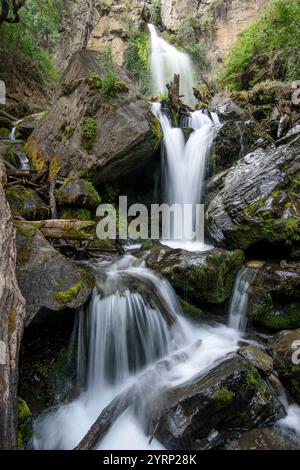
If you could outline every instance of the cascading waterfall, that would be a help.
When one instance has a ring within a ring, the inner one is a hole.
[[[148,24],[151,38],[151,64],[152,90],[153,96],[158,96],[165,93],[167,91],[166,84],[172,81],[175,74],[179,74],[181,82],[180,89],[180,93],[186,103],[192,106],[196,103],[195,97],[193,96],[194,74],[192,62],[188,54],[179,51],[158,35],[154,25],[152,24]]]
[[[11,130],[10,134],[9,135],[9,139],[13,141],[17,140],[16,139],[16,127],[13,127]]]
[[[256,269],[247,267],[243,267],[240,271],[236,279],[230,303],[229,310],[229,318],[228,323],[229,327],[241,332],[244,333],[246,329],[247,323],[248,304],[249,290],[255,278],[257,273]]]

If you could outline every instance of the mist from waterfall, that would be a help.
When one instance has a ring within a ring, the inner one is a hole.
[[[151,38],[151,56],[150,60],[151,64],[152,94],[154,96],[158,96],[164,94],[167,90],[166,85],[172,81],[175,73],[180,75],[180,93],[183,97],[183,101],[191,106],[196,105],[196,100],[193,94],[193,87],[195,86],[193,65],[191,59],[188,54],[179,51],[158,35],[154,25],[149,23],[148,26]]]

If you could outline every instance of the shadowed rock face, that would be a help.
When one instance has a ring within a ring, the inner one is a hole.
[[[214,249],[206,253],[193,253],[179,249],[175,250],[169,248],[161,245],[158,245],[153,248],[147,261],[148,265],[152,268],[162,273],[170,282],[177,292],[200,306],[204,304],[223,304],[230,296],[236,275],[242,266],[244,259],[242,251],[238,250],[231,252],[225,251],[218,249]]]
[[[123,176],[144,165],[150,159],[156,155],[159,142],[152,129],[150,122],[153,118],[149,104],[137,96],[137,90],[123,70],[117,67],[112,71],[111,67],[99,53],[85,50],[77,52],[73,57],[62,79],[62,92],[47,115],[30,137],[28,146],[33,166],[37,161],[40,167],[53,158],[58,158],[61,175],[68,176],[71,171],[76,174],[91,176],[97,182],[107,179],[111,179]]]
[[[232,248],[241,248],[245,249],[258,242],[265,241],[272,243],[281,242],[296,245],[300,238],[300,204],[298,180],[300,165],[299,155],[300,143],[299,135],[286,144],[264,148],[259,148],[248,154],[228,171],[217,175],[208,182],[207,191],[208,208],[206,216],[208,227],[208,231],[214,242],[220,245],[224,244]]]
[[[67,308],[76,309],[86,302],[90,294],[93,287],[93,279],[89,272],[75,264],[62,255],[50,245],[37,229],[25,225],[19,224],[17,238],[17,278],[22,293],[27,302],[27,318],[26,322],[27,326],[43,308],[53,311],[59,311]]]
[[[252,363],[237,354],[232,354],[214,364],[211,368],[182,385],[169,389],[162,393],[157,437],[170,450],[177,449],[190,450],[215,448],[236,433],[249,430],[261,426],[274,424],[281,417],[285,416],[285,411],[272,390],[264,379],[264,374],[253,366]]]

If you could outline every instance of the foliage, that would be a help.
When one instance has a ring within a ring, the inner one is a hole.
[[[66,291],[60,291],[55,294],[56,301],[61,304],[66,304],[72,301],[84,286],[84,284],[83,279],[76,284],[72,286]]]
[[[215,400],[220,402],[224,404],[227,404],[231,402],[235,396],[235,393],[229,390],[226,387],[222,387],[222,388],[214,393],[213,398]]]
[[[63,15],[67,14],[67,10],[72,3],[71,0],[41,0],[37,3],[36,0],[27,0],[25,5],[21,11],[20,23],[16,24],[2,24],[0,31],[0,55],[5,54],[12,58],[14,57],[23,62],[32,68],[32,73],[37,77],[43,80],[52,81],[57,81],[59,77],[59,73],[53,63],[51,53],[59,38],[59,32],[60,22]]]
[[[152,0],[152,21],[156,26],[160,26],[162,25],[161,10],[161,0]]]
[[[291,80],[298,79],[300,75],[300,54],[299,50],[300,36],[300,30],[299,26],[300,18],[300,4],[298,0],[291,0],[287,2],[284,0],[273,0],[264,15],[239,34],[238,40],[231,50],[220,71],[220,83],[232,90],[238,90],[248,89],[259,82],[267,79],[287,81]]]
[[[82,137],[86,150],[90,151],[96,138],[96,121],[95,117],[91,116],[87,116],[83,118],[82,118],[80,122],[80,133]]]
[[[134,79],[139,85],[142,91],[146,92],[149,88],[150,72],[149,58],[150,52],[150,47],[149,36],[148,34],[136,31],[131,32],[131,33],[125,49],[125,67],[131,74]]]
[[[101,202],[101,198],[99,194],[95,188],[92,182],[88,180],[84,180],[84,185],[87,190],[90,193],[92,201],[92,203],[96,208]]]

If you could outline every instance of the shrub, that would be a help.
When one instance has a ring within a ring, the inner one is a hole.
[[[89,151],[91,150],[96,138],[96,121],[95,117],[89,116],[85,116],[87,117],[82,118],[80,122],[80,133],[82,137],[85,149]]]
[[[146,92],[149,88],[150,72],[149,58],[150,52],[150,42],[149,35],[145,33],[137,32],[132,32],[127,43],[125,51],[125,65],[126,69],[130,72],[133,78],[139,85],[142,91]]]
[[[299,50],[300,36],[299,21],[300,23],[300,2],[297,0],[291,0],[287,2],[284,0],[274,0],[259,19],[239,34],[237,42],[230,51],[220,71],[220,85],[227,86],[230,90],[237,91],[250,88],[257,83],[264,80],[279,80],[286,81],[298,79],[300,75],[300,54]]]

